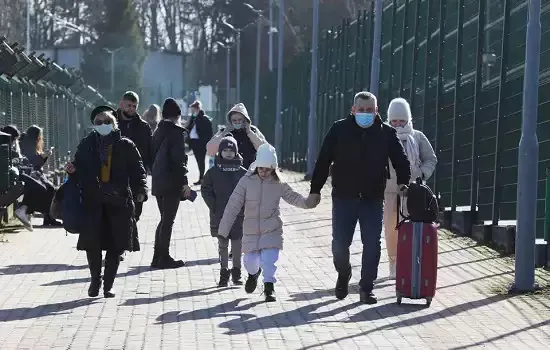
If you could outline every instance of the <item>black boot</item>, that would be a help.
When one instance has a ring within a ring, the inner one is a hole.
[[[156,268],[158,267],[159,255],[158,251],[156,250],[155,249],[151,264],[150,265],[151,268]]]
[[[91,280],[88,292],[89,297],[96,297],[99,295],[99,291],[101,287],[101,271],[102,259],[101,252],[87,252],[87,256],[88,264],[90,270]]]
[[[364,304],[371,305],[375,304],[377,303],[377,299],[375,295],[374,295],[372,291],[371,292],[365,291],[361,289],[360,292],[360,302]]]
[[[243,283],[241,279],[241,269],[239,268],[232,268],[231,273],[232,277],[232,281],[234,285],[242,285]]]
[[[170,255],[166,254],[167,255],[159,256],[157,265],[156,267],[160,269],[170,269],[179,268],[185,266],[185,263],[181,260],[174,260]]]
[[[274,295],[274,284],[269,282],[264,283],[265,302],[272,302],[276,301],[276,299]]]
[[[60,222],[52,218],[51,217],[49,214],[44,214],[43,225],[43,226],[54,227],[63,227],[63,224]]]
[[[246,293],[253,293],[255,290],[257,286],[257,282],[259,277],[261,273],[261,267],[257,273],[253,275],[249,274],[249,275],[246,281],[245,288]]]
[[[103,277],[104,283],[103,287],[104,291],[104,298],[115,298],[115,293],[113,287],[114,282],[120,262],[120,254],[114,254],[108,251],[105,260],[104,279]]]
[[[101,286],[101,277],[92,277],[88,291],[88,296],[91,297],[96,297],[100,294],[99,293]]]
[[[227,287],[228,285],[229,280],[230,276],[230,271],[226,268],[222,268],[220,271],[220,279],[218,285],[218,287]]]
[[[348,296],[349,292],[349,282],[352,276],[351,266],[348,271],[349,272],[343,273],[339,273],[335,289],[335,295],[337,299],[342,300],[346,298]]]

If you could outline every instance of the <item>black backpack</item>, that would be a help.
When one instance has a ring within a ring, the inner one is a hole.
[[[408,187],[406,200],[408,213],[407,219],[413,222],[433,223],[433,222],[437,221],[439,209],[437,198],[432,191],[420,177],[418,177],[415,182],[411,183]]]

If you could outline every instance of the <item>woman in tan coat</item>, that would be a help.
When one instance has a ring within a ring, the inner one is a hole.
[[[283,222],[281,218],[279,205],[281,198],[291,205],[301,208],[307,209],[306,198],[292,189],[287,183],[281,182],[276,172],[278,165],[275,149],[270,144],[264,144],[258,148],[256,160],[251,166],[247,174],[240,180],[232,194],[226,207],[218,229],[218,235],[227,238],[235,221],[244,206],[244,213],[242,247],[244,254],[243,264],[249,275],[245,285],[245,292],[252,293],[256,288],[259,275],[263,272],[264,283],[265,301],[270,302],[275,301],[274,292],[275,275],[279,252],[283,246]]]

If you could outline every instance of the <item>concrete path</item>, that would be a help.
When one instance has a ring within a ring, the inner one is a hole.
[[[380,266],[380,280],[376,287],[379,305],[367,306],[358,304],[357,283],[360,265],[360,243],[358,234],[352,248],[353,289],[346,301],[337,301],[332,294],[336,276],[331,262],[331,202],[327,185],[321,206],[310,211],[293,208],[283,203],[286,243],[279,262],[276,303],[264,304],[260,287],[256,294],[247,295],[242,288],[215,288],[219,270],[216,246],[209,232],[208,211],[200,196],[196,203],[182,203],[174,228],[172,255],[187,260],[188,266],[177,270],[153,271],[148,267],[152,257],[154,233],[159,217],[154,197],[147,203],[139,226],[142,252],[129,254],[122,264],[115,285],[118,292],[116,299],[87,298],[88,276],[85,254],[75,250],[77,237],[58,229],[36,228],[34,232],[7,233],[0,238],[0,349],[262,349],[459,349],[482,348],[518,349],[548,349],[550,344],[550,297],[546,294],[510,297],[499,293],[512,278],[513,262],[466,239],[456,238],[442,232],[440,237],[439,278],[437,294],[430,308],[425,308],[422,303],[405,301],[403,306],[396,306],[393,284],[387,280],[387,259],[384,253]],[[301,181],[301,175],[285,172],[284,176],[295,189],[307,195],[309,184]],[[191,157],[191,181],[196,179],[195,160]],[[548,283],[548,274],[541,273],[541,283]]]

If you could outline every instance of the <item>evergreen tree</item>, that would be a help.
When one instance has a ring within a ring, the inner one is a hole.
[[[138,17],[132,0],[105,0],[100,4],[102,15],[96,21],[94,27],[98,39],[85,47],[82,66],[83,76],[87,83],[98,89],[113,102],[118,101],[119,97],[127,90],[138,90],[141,83],[142,66],[146,55],[144,38],[139,26]],[[114,92],[111,91],[111,54],[114,55]],[[113,54],[107,51],[116,52]]]

